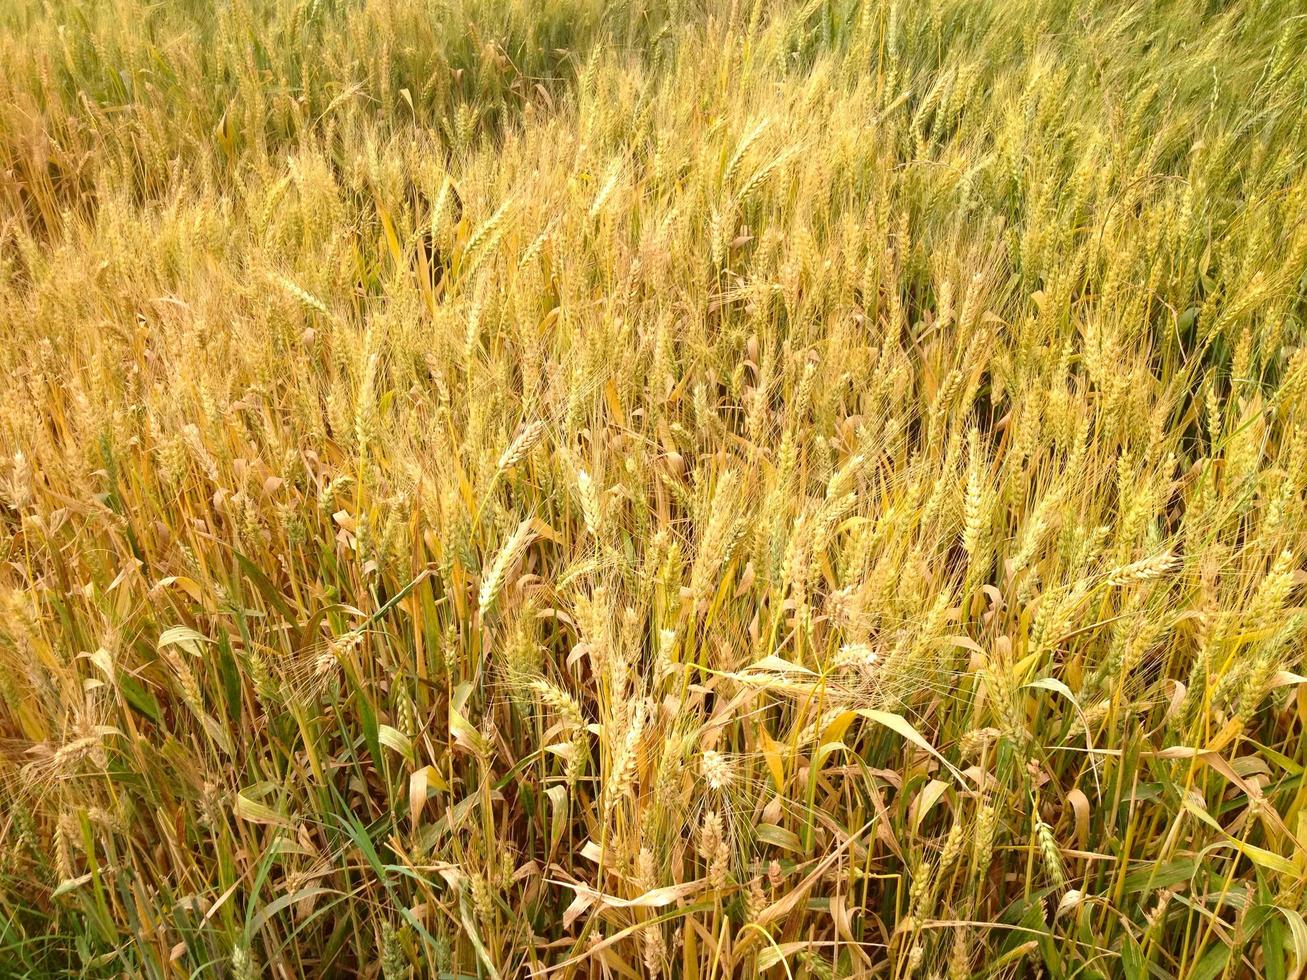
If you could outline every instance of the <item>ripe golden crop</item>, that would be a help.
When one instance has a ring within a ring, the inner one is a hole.
[[[0,6],[0,950],[3,976],[171,977],[829,977],[1286,978],[1307,970],[1304,615],[1307,502],[1307,23],[1294,0],[740,0],[231,0],[14,0]]]

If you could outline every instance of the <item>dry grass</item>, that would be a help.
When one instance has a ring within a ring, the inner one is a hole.
[[[12,0],[0,10],[0,963],[4,976],[599,976],[1288,978],[1307,968],[1304,625],[1307,459],[1307,21],[1291,0],[808,2],[237,0],[229,4]]]

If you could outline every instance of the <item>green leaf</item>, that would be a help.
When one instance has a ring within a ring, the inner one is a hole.
[[[392,726],[383,724],[378,727],[378,738],[380,744],[396,752],[411,763],[415,760],[411,741],[407,736]]]
[[[161,708],[155,696],[145,689],[142,684],[125,671],[118,671],[117,685],[132,708],[158,725],[161,718]]]
[[[1260,867],[1290,875],[1297,874],[1297,869],[1293,862],[1282,856],[1266,849],[1244,842],[1228,834],[1211,815],[1191,801],[1186,801],[1184,809],[1196,816],[1203,822],[1217,831],[1226,839],[1212,847],[1227,846],[1233,847]]]
[[[223,680],[229,717],[235,725],[240,726],[242,714],[241,687],[240,676],[227,634],[223,631],[219,641],[219,663]]]
[[[1230,948],[1221,943],[1210,948],[1199,961],[1189,976],[1190,980],[1213,980],[1222,973],[1229,958]]]
[[[565,830],[570,808],[570,801],[567,787],[559,785],[546,790],[546,794],[550,801],[551,815],[550,844],[551,851],[559,843]]]
[[[238,552],[233,551],[238,563],[245,574],[254,584],[260,595],[284,617],[287,621],[292,623],[297,621],[295,614],[285,599],[278,591],[264,573],[246,557]]]
[[[380,737],[380,730],[375,711],[360,687],[355,699],[359,714],[365,740],[374,763],[379,767],[383,764]]]
[[[859,709],[858,714],[890,729],[937,758],[946,769],[962,784],[966,787],[967,781],[961,772],[951,764],[903,717],[894,713],[872,709]]]
[[[1260,933],[1263,955],[1263,964],[1266,980],[1285,980],[1287,969],[1285,943],[1287,928],[1285,923],[1278,916],[1265,921]]]
[[[1307,923],[1297,910],[1289,908],[1277,906],[1288,925],[1293,940],[1295,964],[1295,973],[1301,972],[1307,965]]]
[[[49,894],[51,899],[57,899],[73,891],[90,882],[93,877],[89,872],[76,878],[64,880]]]
[[[1147,967],[1140,946],[1133,936],[1127,930],[1123,935],[1121,955],[1122,970],[1126,980],[1147,980]]]
[[[1025,688],[1033,688],[1051,691],[1061,694],[1069,700],[1079,709],[1079,704],[1073,693],[1066,684],[1054,678],[1041,678],[1022,685]]]
[[[346,893],[320,886],[309,886],[281,896],[259,910],[252,920],[251,933],[256,934],[262,931],[266,924],[287,908],[300,901],[325,895],[342,895]]]
[[[789,851],[799,853],[803,852],[803,846],[799,837],[793,832],[773,824],[763,823],[758,826],[756,834],[758,841]]]
[[[1191,880],[1198,870],[1199,862],[1195,858],[1177,859],[1163,864],[1148,864],[1144,867],[1126,874],[1122,884],[1124,894],[1131,894],[1154,888],[1158,889],[1169,888]]]
[[[200,656],[202,652],[201,644],[215,642],[188,626],[174,626],[164,631],[157,642],[157,648],[161,649],[167,646],[176,646],[193,656]]]
[[[290,820],[277,810],[261,802],[259,798],[275,790],[275,783],[265,782],[245,788],[238,792],[234,808],[235,816],[250,823],[285,827],[289,828],[291,824]]]

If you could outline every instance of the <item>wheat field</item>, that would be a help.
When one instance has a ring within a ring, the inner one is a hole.
[[[236,0],[7,0],[0,13],[0,976],[177,978],[1110,978],[1299,978],[1307,969],[1307,667],[1307,17],[1295,0]]]

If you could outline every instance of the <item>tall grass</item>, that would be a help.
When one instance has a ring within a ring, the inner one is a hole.
[[[801,2],[240,0],[227,4],[13,0],[0,14],[0,973],[17,976],[942,977],[1291,977],[1307,968],[1303,562],[1307,552],[1307,19],[1293,0]]]

